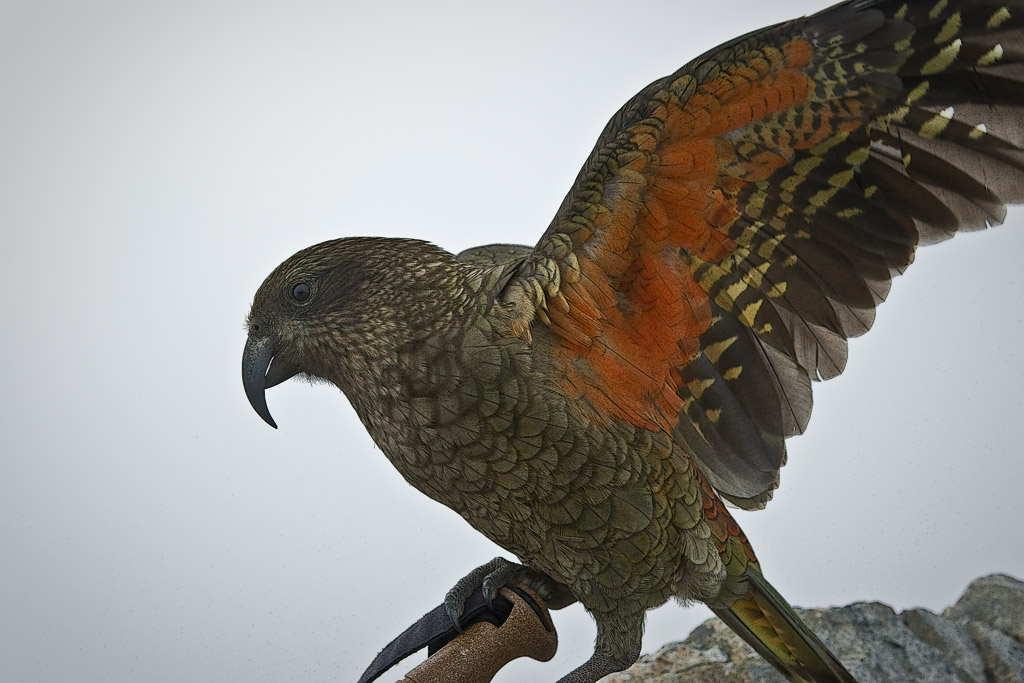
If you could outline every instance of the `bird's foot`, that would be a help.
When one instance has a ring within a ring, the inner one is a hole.
[[[498,557],[476,568],[460,580],[456,584],[446,595],[444,601],[445,610],[458,631],[462,632],[459,620],[463,612],[466,601],[475,590],[480,589],[483,595],[489,602],[496,598],[501,588],[515,584],[523,584],[532,590],[547,603],[550,609],[560,609],[575,601],[566,587],[540,572],[528,568],[520,564]]]
[[[594,683],[609,674],[627,669],[636,661],[640,653],[643,633],[644,611],[630,614],[624,611],[610,614],[593,614],[598,630],[594,654],[584,664],[560,679],[556,683]]]
[[[595,683],[607,675],[628,669],[639,658],[639,647],[635,651],[619,657],[615,657],[600,653],[596,653],[581,666],[560,679],[555,683]]]

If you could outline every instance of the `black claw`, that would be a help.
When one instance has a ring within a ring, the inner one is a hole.
[[[454,609],[446,605],[445,609],[448,616],[451,621],[453,626],[457,633],[462,633],[463,631],[459,620],[459,616],[458,612]]]

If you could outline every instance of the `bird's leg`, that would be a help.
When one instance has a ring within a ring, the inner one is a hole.
[[[518,583],[527,586],[546,602],[549,609],[559,609],[576,601],[567,588],[544,574],[500,557],[476,568],[460,580],[456,584],[446,595],[444,601],[445,609],[458,630],[459,618],[462,614],[466,600],[478,587],[486,598],[493,601],[501,588]]]
[[[598,629],[594,654],[582,665],[559,680],[558,683],[594,683],[606,675],[627,669],[636,661],[640,654],[643,631],[644,613],[634,615],[608,614],[594,615]]]

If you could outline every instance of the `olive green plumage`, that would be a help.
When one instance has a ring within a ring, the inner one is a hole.
[[[269,276],[257,293],[249,321],[252,338],[271,339],[274,351],[270,374],[279,379],[302,371],[340,386],[383,452],[413,486],[459,513],[475,528],[537,570],[563,585],[604,623],[629,640],[626,652],[638,651],[643,613],[674,595],[711,601],[725,576],[717,546],[702,519],[702,494],[691,465],[668,434],[620,424],[595,429],[593,416],[580,414],[553,389],[559,371],[542,351],[549,335],[538,330],[530,345],[509,332],[510,315],[496,297],[513,266],[481,268],[419,241],[351,238],[325,243],[297,253]],[[308,284],[312,295],[301,303],[291,295],[297,284]]]
[[[911,263],[918,245],[1001,221],[1007,204],[1024,199],[1024,2],[857,0],[729,42],[643,90],[613,117],[538,246],[488,245],[454,255],[422,241],[351,237],[315,245],[288,258],[263,282],[253,301],[243,365],[244,387],[254,408],[272,425],[263,390],[300,373],[331,382],[345,393],[378,446],[408,481],[519,558],[523,567],[496,560],[469,574],[445,599],[455,613],[470,589],[523,579],[560,606],[578,599],[595,618],[599,632],[593,657],[561,681],[587,683],[631,664],[639,653],[645,611],[674,597],[705,602],[790,680],[848,682],[854,679],[764,578],[750,545],[722,501],[757,509],[770,500],[786,457],[785,438],[804,430],[811,411],[811,380],[835,377],[845,366],[848,338],[866,332],[894,277]]]

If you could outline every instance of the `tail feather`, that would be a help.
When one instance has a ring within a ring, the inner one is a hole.
[[[791,681],[806,683],[856,683],[855,679],[794,611],[786,601],[754,566],[748,566],[745,572],[747,580],[747,592],[728,608],[712,608],[718,617],[738,634],[756,651]]]

